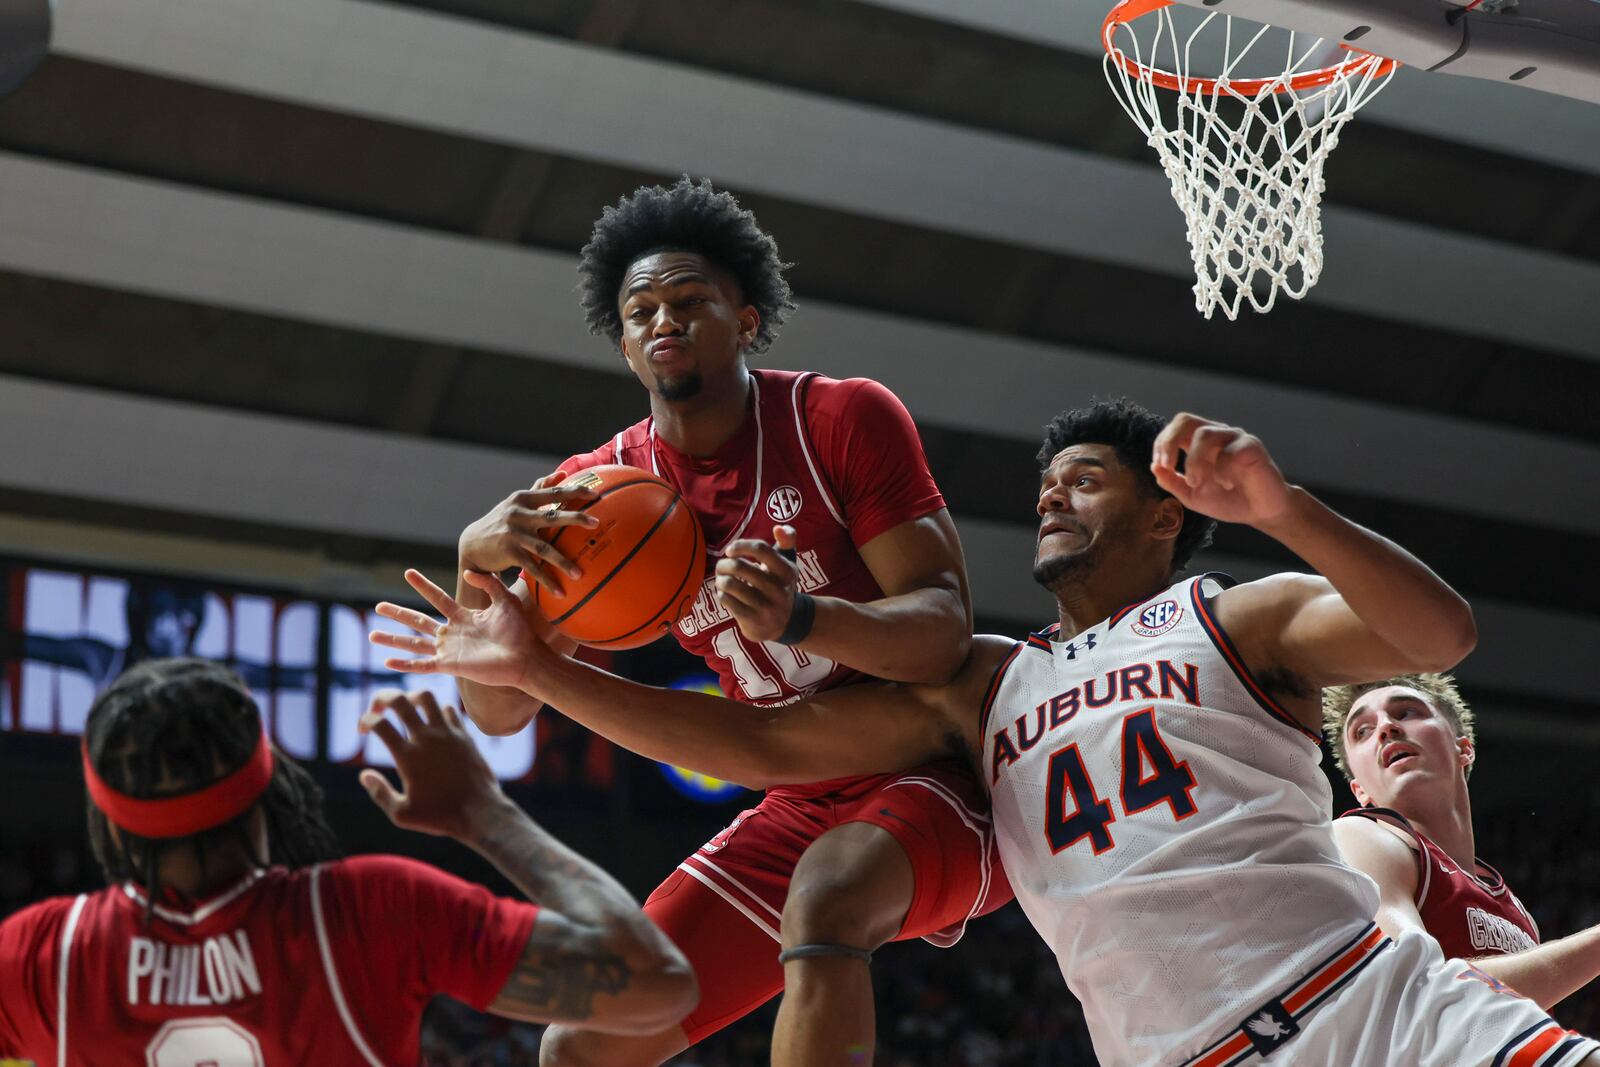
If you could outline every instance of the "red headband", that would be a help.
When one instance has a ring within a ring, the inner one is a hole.
[[[86,741],[82,749],[84,775],[91,799],[113,824],[126,832],[146,838],[172,838],[188,836],[226,823],[248,810],[265,791],[272,777],[274,763],[270,745],[264,729],[253,754],[240,768],[207,787],[192,793],[149,799],[131,797],[112,788],[94,770]]]

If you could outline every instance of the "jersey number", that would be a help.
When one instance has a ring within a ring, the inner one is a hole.
[[[1120,801],[1126,816],[1166,803],[1175,820],[1183,820],[1197,811],[1190,794],[1196,784],[1186,762],[1177,762],[1156,728],[1154,708],[1146,708],[1125,717],[1122,732]],[[1045,832],[1053,853],[1060,852],[1087,838],[1097,855],[1116,846],[1109,828],[1116,818],[1111,803],[1099,796],[1076,743],[1052,753],[1047,772]]]
[[[713,650],[722,658],[728,661],[743,693],[748,700],[758,700],[782,695],[783,689],[771,676],[760,668],[736,626],[729,626],[716,634],[713,640]],[[772,641],[759,644],[768,660],[775,666],[792,689],[802,691],[821,682],[834,670],[835,662],[821,657],[809,656],[798,648]]]
[[[264,1067],[264,1059],[256,1037],[232,1020],[219,1017],[203,1017],[170,1021],[164,1025],[147,1046],[145,1056],[147,1067]]]

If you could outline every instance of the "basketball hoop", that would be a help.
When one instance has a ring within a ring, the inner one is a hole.
[[[1235,19],[1221,12],[1197,13],[1198,25],[1184,32],[1173,20],[1173,0],[1119,0],[1102,25],[1106,77],[1121,104],[1157,152],[1185,218],[1196,277],[1196,306],[1208,319],[1218,306],[1231,321],[1245,300],[1259,313],[1270,310],[1279,291],[1298,300],[1316,283],[1322,267],[1320,203],[1324,187],[1323,168],[1344,124],[1389,81],[1397,62],[1319,38]],[[1190,63],[1217,60],[1212,76],[1195,75]],[[1249,64],[1268,71],[1257,76]]]

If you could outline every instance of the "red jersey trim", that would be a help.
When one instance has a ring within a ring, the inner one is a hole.
[[[1211,613],[1208,601],[1200,591],[1205,579],[1212,578],[1228,583],[1226,587],[1234,584],[1232,577],[1216,572],[1210,572],[1191,580],[1191,599],[1203,628],[1232,672],[1257,703],[1275,719],[1290,727],[1320,747],[1321,737],[1306,728],[1276,702],[1267,691],[1252,675],[1231,640]]]
[[[979,732],[980,744],[984,744],[983,737],[986,732],[992,707],[1002,683],[1004,675],[1018,655],[1025,646],[1024,642],[1015,642],[1005,657],[995,669],[993,673],[980,709]]]

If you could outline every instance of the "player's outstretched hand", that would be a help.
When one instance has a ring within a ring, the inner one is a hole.
[[[775,640],[783,633],[793,612],[800,574],[797,564],[782,554],[785,550],[793,557],[796,531],[790,526],[777,526],[773,528],[774,543],[751,539],[736,540],[728,545],[715,567],[714,589],[719,604],[733,616],[742,635],[748,639],[760,642]]]
[[[372,630],[368,638],[372,644],[413,654],[414,659],[392,656],[384,662],[389,669],[409,673],[443,673],[488,686],[519,687],[526,674],[529,656],[545,646],[533,629],[520,601],[508,590],[496,575],[468,571],[466,581],[489,594],[490,604],[479,611],[463,607],[453,597],[413,568],[404,574],[408,583],[443,616],[442,621],[410,608],[388,602],[377,604],[376,613],[412,629],[411,635]]]
[[[464,530],[458,544],[461,565],[468,570],[495,574],[519,566],[534,580],[556,592],[552,569],[574,578],[579,576],[578,568],[549,542],[542,532],[568,526],[595,527],[598,520],[571,507],[593,501],[598,496],[592,488],[564,485],[565,472],[558,471],[539,480],[531,489],[513,493]]]
[[[1280,518],[1292,505],[1292,489],[1260,440],[1238,427],[1229,426],[1183,412],[1172,419],[1155,441],[1151,468],[1158,484],[1187,508],[1221,521],[1261,526]],[[1177,469],[1182,454],[1183,472]]]
[[[393,823],[405,829],[460,838],[470,838],[476,820],[503,798],[499,785],[452,706],[440,706],[432,694],[425,691],[403,694],[396,690],[379,691],[360,723],[361,733],[375,733],[394,756],[402,787],[398,791],[380,771],[369,769],[362,771],[358,780]],[[383,715],[391,711],[404,727],[404,732]]]

